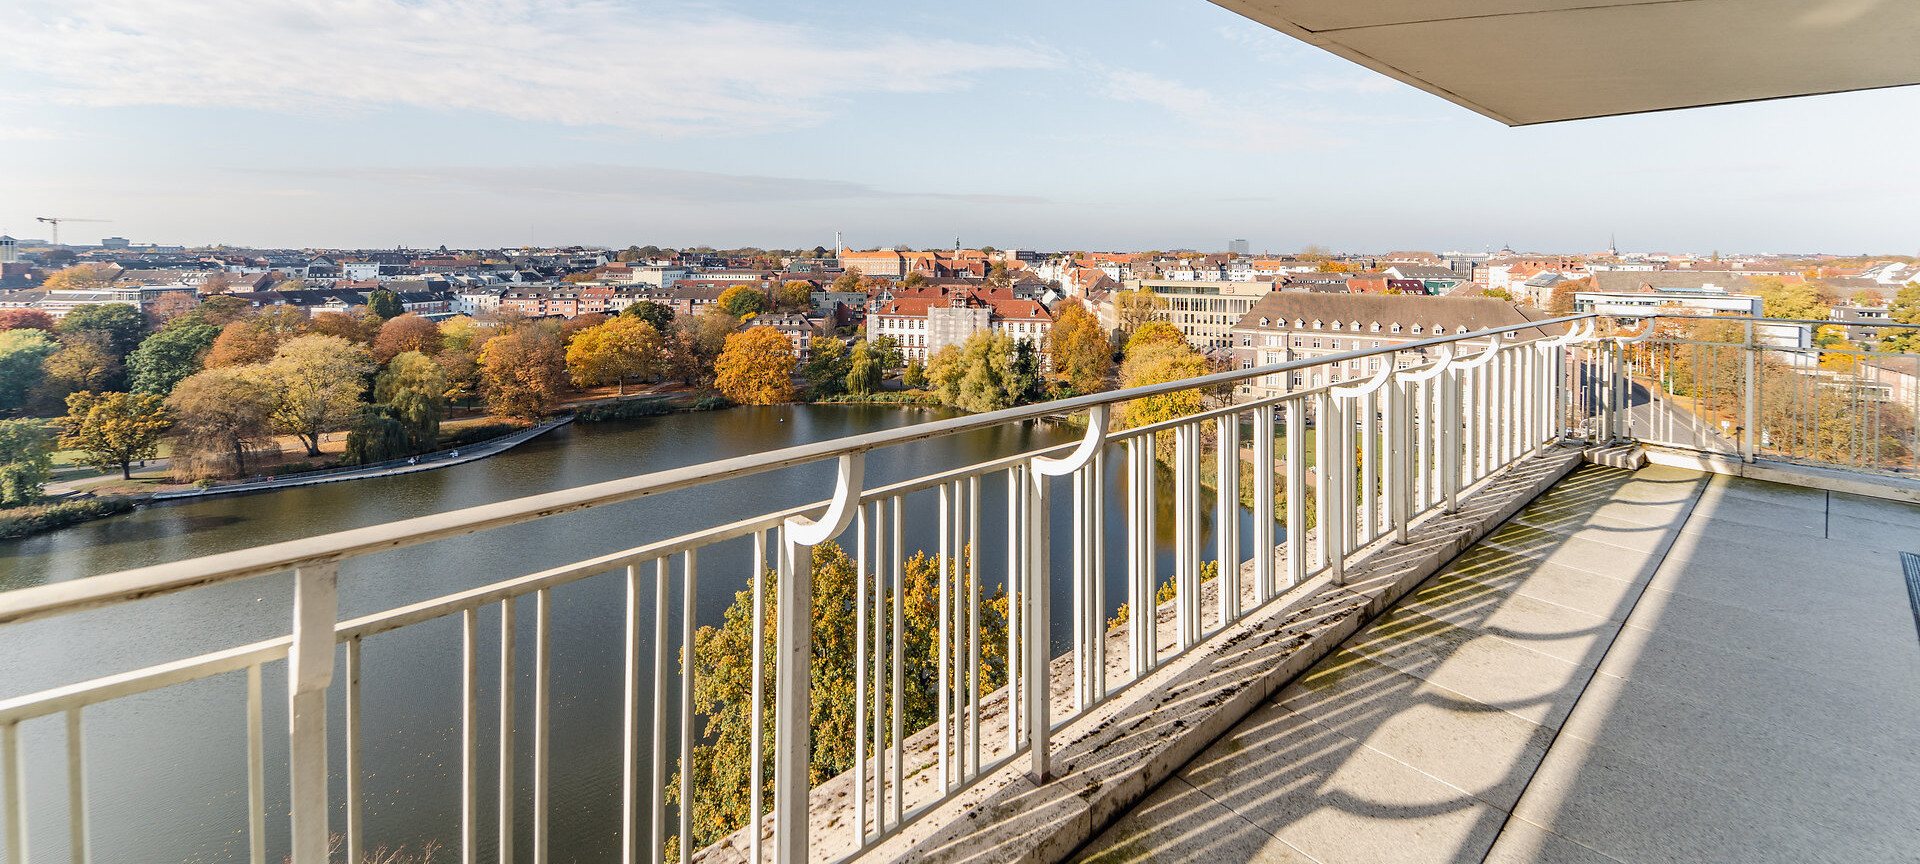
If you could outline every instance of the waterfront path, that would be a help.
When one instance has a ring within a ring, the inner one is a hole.
[[[1920,506],[1660,467],[1633,473],[1591,466],[1567,478],[1318,663],[1170,778],[1080,853],[1085,861],[1407,862],[1700,862],[1916,861],[1920,855],[1920,723],[1920,648],[1898,552],[1920,552]]]
[[[569,414],[515,433],[453,450],[427,454],[410,461],[399,460],[360,468],[348,468],[304,473],[277,478],[198,489],[190,489],[153,493],[151,500],[174,500],[222,495],[242,494],[353,480],[392,476],[440,469],[475,461],[499,454],[574,420]]]

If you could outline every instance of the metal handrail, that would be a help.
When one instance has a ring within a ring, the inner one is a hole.
[[[1217,387],[1272,374],[1374,356],[1393,354],[1597,318],[1597,312],[1581,314],[1217,373],[1182,380],[1082,396],[801,445],[436,514],[54,584],[34,586],[0,594],[0,625],[45,618],[184,590],[324,564],[592,508],[838,457],[1046,416],[1191,389]]]

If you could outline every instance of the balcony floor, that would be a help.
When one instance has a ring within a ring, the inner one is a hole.
[[[1083,850],[1081,860],[1104,862],[1488,862],[1920,861],[1920,643],[1897,552],[1920,551],[1920,506],[1651,466],[1636,472],[1590,467],[1571,475],[1429,580],[1217,741]]]

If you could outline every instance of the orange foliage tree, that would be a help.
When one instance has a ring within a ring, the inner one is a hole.
[[[717,388],[730,399],[745,404],[777,404],[791,401],[796,397],[792,379],[796,358],[787,337],[771,327],[754,327],[727,337],[725,346],[715,363]]]

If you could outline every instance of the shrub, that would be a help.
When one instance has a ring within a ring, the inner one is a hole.
[[[443,429],[439,441],[439,449],[458,448],[510,434],[519,431],[524,427],[506,423],[482,423],[450,429]]]
[[[62,528],[94,519],[131,511],[135,505],[131,498],[123,496],[110,496],[42,505],[37,505],[0,510],[0,539],[13,539]]]
[[[603,422],[669,414],[674,410],[665,399],[640,399],[638,400],[622,401],[588,407],[577,412],[576,417],[581,422]]]
[[[694,411],[708,411],[719,410],[734,407],[736,403],[732,400],[722,395],[715,395],[705,397],[695,402],[690,409]]]

